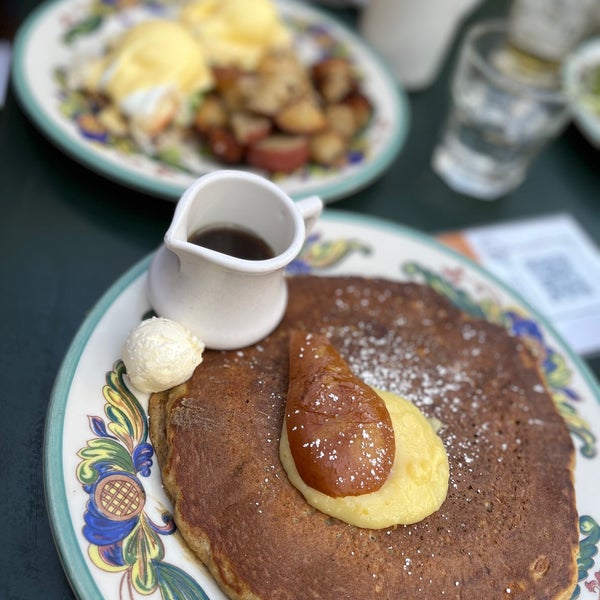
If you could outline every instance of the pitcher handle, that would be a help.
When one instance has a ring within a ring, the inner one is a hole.
[[[297,201],[295,203],[305,223],[305,229],[307,233],[312,229],[318,220],[323,210],[323,203],[320,197],[316,196],[311,196]]]

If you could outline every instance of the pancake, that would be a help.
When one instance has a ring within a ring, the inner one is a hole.
[[[468,317],[427,286],[376,279],[301,276],[289,279],[290,302],[283,320],[274,333],[257,345],[237,351],[204,353],[204,360],[187,383],[150,398],[150,431],[166,490],[174,503],[174,518],[184,539],[231,599],[296,600],[486,598],[569,599],[576,583],[577,519],[573,481],[574,452],[569,433],[539,375],[535,359],[523,343],[498,326]],[[291,328],[326,334],[357,376],[373,387],[391,391],[410,400],[427,416],[442,423],[439,433],[449,456],[450,472],[448,496],[439,510],[419,523],[376,530],[357,528],[312,509],[289,482],[279,459],[278,448],[288,384],[288,341]]]

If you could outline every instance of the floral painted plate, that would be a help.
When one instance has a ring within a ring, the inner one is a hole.
[[[170,13],[167,0],[140,0],[133,8],[118,11],[115,7],[119,3],[97,0],[51,0],[34,11],[25,22],[15,40],[13,70],[14,85],[22,105],[35,124],[56,144],[76,160],[107,177],[151,195],[176,200],[196,177],[224,166],[199,152],[197,147],[170,148],[159,156],[143,153],[130,142],[98,137],[82,126],[86,109],[80,95],[66,88],[63,70],[81,55],[98,54],[111,36],[126,29],[134,22]],[[382,62],[360,38],[327,14],[307,4],[289,0],[278,3],[281,15],[294,31],[297,50],[307,65],[319,58],[332,55],[350,57],[363,79],[362,87],[374,104],[374,118],[352,148],[348,165],[340,170],[311,166],[293,175],[277,177],[278,184],[294,198],[318,194],[325,202],[339,199],[367,185],[387,168],[403,146],[408,127],[409,113],[406,97]]]
[[[57,378],[48,414],[45,445],[45,482],[51,523],[65,570],[78,597],[88,600],[121,600],[146,597],[224,600],[224,596],[207,572],[194,560],[175,529],[148,434],[147,395],[129,390],[119,355],[128,332],[150,311],[145,285],[150,256],[130,270],[110,288],[93,309],[73,341]],[[580,532],[579,581],[572,598],[597,599],[600,588],[600,559],[597,555],[600,536],[600,460],[597,435],[600,430],[600,389],[585,365],[556,335],[548,323],[520,298],[472,262],[421,233],[380,220],[329,210],[317,225],[297,260],[291,265],[290,273],[353,274],[427,283],[471,315],[499,323],[536,346],[542,357],[541,367],[554,398],[571,431],[576,450],[576,484]]]

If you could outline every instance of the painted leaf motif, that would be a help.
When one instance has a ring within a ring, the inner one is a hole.
[[[103,389],[103,395],[107,402],[105,412],[110,421],[107,428],[117,437],[132,451],[135,446],[147,440],[147,423],[143,415],[143,410],[137,399],[128,389],[123,379],[125,371],[124,363],[120,360],[115,363],[112,371],[107,374],[107,384]]]
[[[134,468],[130,455],[125,448],[116,441],[109,438],[95,438],[88,441],[87,446],[79,451],[78,456],[84,460],[78,465],[77,476],[80,481],[85,484],[90,484],[97,480],[98,476],[102,473],[108,470],[126,471],[132,473]]]
[[[154,451],[153,446],[147,442],[136,447],[133,452],[132,456],[135,472],[140,474],[145,477],[150,476],[151,468],[153,463],[152,458]]]
[[[485,319],[492,323],[508,328],[507,320],[499,304],[489,299],[485,299],[481,301],[480,307],[481,307],[482,312],[486,315]]]
[[[404,263],[403,268],[404,272],[410,276],[420,275],[424,278],[426,283],[439,294],[445,297],[457,307],[471,316],[485,319],[486,315],[479,304],[471,299],[471,297],[464,291],[454,286],[444,278],[437,274],[415,263]]]
[[[208,597],[196,582],[186,573],[181,569],[171,564],[163,562],[157,562],[155,565],[158,578],[158,586],[162,594],[163,600],[208,600]]]
[[[90,33],[98,29],[103,21],[102,17],[98,15],[92,15],[82,21],[68,31],[64,36],[64,40],[66,44],[71,44],[79,37]]]
[[[323,268],[331,266],[338,263],[352,252],[360,252],[364,254],[370,254],[370,248],[363,244],[354,240],[339,239],[331,241],[320,241],[316,240],[309,246],[306,249],[301,256],[302,260],[307,263],[313,268]]]
[[[587,578],[595,563],[595,557],[598,552],[598,543],[600,540],[600,525],[590,516],[582,515],[579,520],[579,525],[580,533],[585,537],[580,541],[579,552],[577,561],[578,569],[578,582],[584,581]],[[577,585],[571,599],[574,600],[580,596],[581,588]]]
[[[88,417],[90,428],[94,434],[100,437],[109,437],[110,435],[106,429],[106,425],[103,420],[99,417],[95,416]]]
[[[92,544],[88,548],[88,555],[93,563],[102,570],[111,573],[119,573],[127,570],[128,566],[123,564],[121,557],[120,545],[115,544],[107,546],[99,546]]]
[[[567,388],[572,378],[572,374],[568,366],[565,358],[553,351],[549,351],[545,366],[547,367],[546,372],[549,385],[555,389],[560,389]]]
[[[166,164],[182,170],[190,170],[185,168],[185,164],[182,159],[181,150],[177,147],[173,146],[171,147],[165,148],[160,151],[156,153],[156,158],[160,161]]]
[[[582,456],[589,458],[595,457],[597,452],[596,443],[596,437],[592,431],[588,422],[578,414],[577,410],[572,405],[568,403],[560,393],[553,393],[552,396],[559,412],[565,421],[571,433],[580,440],[582,444],[580,450]]]
[[[175,532],[176,528],[175,522],[172,514],[169,511],[165,510],[159,515],[163,525],[159,525],[159,524],[151,520],[148,521],[149,526],[151,526],[156,533],[162,535],[169,535]]]
[[[131,565],[131,580],[135,588],[141,593],[148,593],[154,590],[158,585],[157,574],[153,562],[164,558],[164,548],[157,534],[147,525],[145,517],[141,516],[138,525],[123,541],[123,555],[125,563]]]

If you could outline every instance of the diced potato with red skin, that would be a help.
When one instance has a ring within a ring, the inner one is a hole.
[[[241,162],[244,156],[244,148],[236,139],[232,131],[226,127],[214,127],[208,133],[208,143],[211,153],[216,159],[228,164],[236,164]]]
[[[245,146],[257,142],[270,134],[272,129],[272,123],[269,118],[245,112],[233,112],[230,117],[230,122],[231,128],[236,139],[242,146]]]
[[[277,126],[284,132],[294,134],[311,134],[321,130],[326,126],[327,122],[325,115],[323,111],[316,101],[308,97],[304,97],[284,107],[276,114],[274,119]]]
[[[325,113],[329,128],[330,129],[339,133],[347,139],[351,139],[356,133],[358,129],[355,114],[353,108],[346,103],[340,102],[341,103],[330,104],[325,107]]]
[[[212,68],[213,79],[214,79],[216,89],[219,90],[235,81],[247,72],[237,66],[217,66]]]
[[[258,66],[257,71],[261,76],[277,75],[283,72],[291,74],[298,80],[303,82],[305,85],[309,85],[309,74],[306,67],[294,52],[285,51],[275,52],[269,54],[264,57]]]
[[[348,142],[347,138],[338,132],[333,130],[328,130],[311,136],[310,141],[310,160],[320,165],[329,167],[344,164],[348,146]]]
[[[358,82],[353,72],[352,66],[348,60],[337,57],[331,57],[323,60],[312,66],[312,78],[317,90],[322,96],[327,103],[339,102],[341,100],[357,88]]]
[[[269,84],[271,80],[282,82],[294,99],[314,93],[314,88],[310,76],[310,72],[297,56],[288,52],[276,53],[265,57],[259,66],[257,72],[260,78],[261,82]]]
[[[210,94],[205,97],[199,107],[196,113],[194,123],[197,130],[202,134],[207,134],[209,130],[215,127],[223,127],[227,126],[229,119],[229,114],[221,98],[215,94]]]
[[[371,118],[373,113],[373,106],[369,98],[359,91],[355,91],[344,98],[343,103],[348,105],[353,109],[357,126],[357,131],[362,130],[367,125]]]
[[[292,73],[283,72],[276,75],[258,77],[244,90],[245,94],[245,108],[250,111],[266,116],[273,117],[279,113],[282,108],[294,102],[303,96],[306,91],[301,81]]]
[[[309,143],[307,137],[303,136],[290,136],[274,134],[265,138],[254,144],[247,147],[246,160],[248,164],[257,168],[273,173],[292,173],[307,163],[309,158]]]
[[[207,143],[215,158],[226,164],[244,163],[271,173],[292,173],[310,161],[327,166],[338,166],[345,163],[351,139],[371,120],[373,105],[360,89],[360,82],[350,61],[339,57],[330,57],[307,69],[294,53],[274,53],[265,58],[256,70],[251,72],[234,67],[217,67],[213,69],[215,91],[207,96],[196,116],[196,128]]]
[[[248,103],[248,97],[257,84],[257,74],[241,71],[236,71],[227,76],[222,75],[222,80],[217,83],[217,90],[228,110],[246,110]]]

